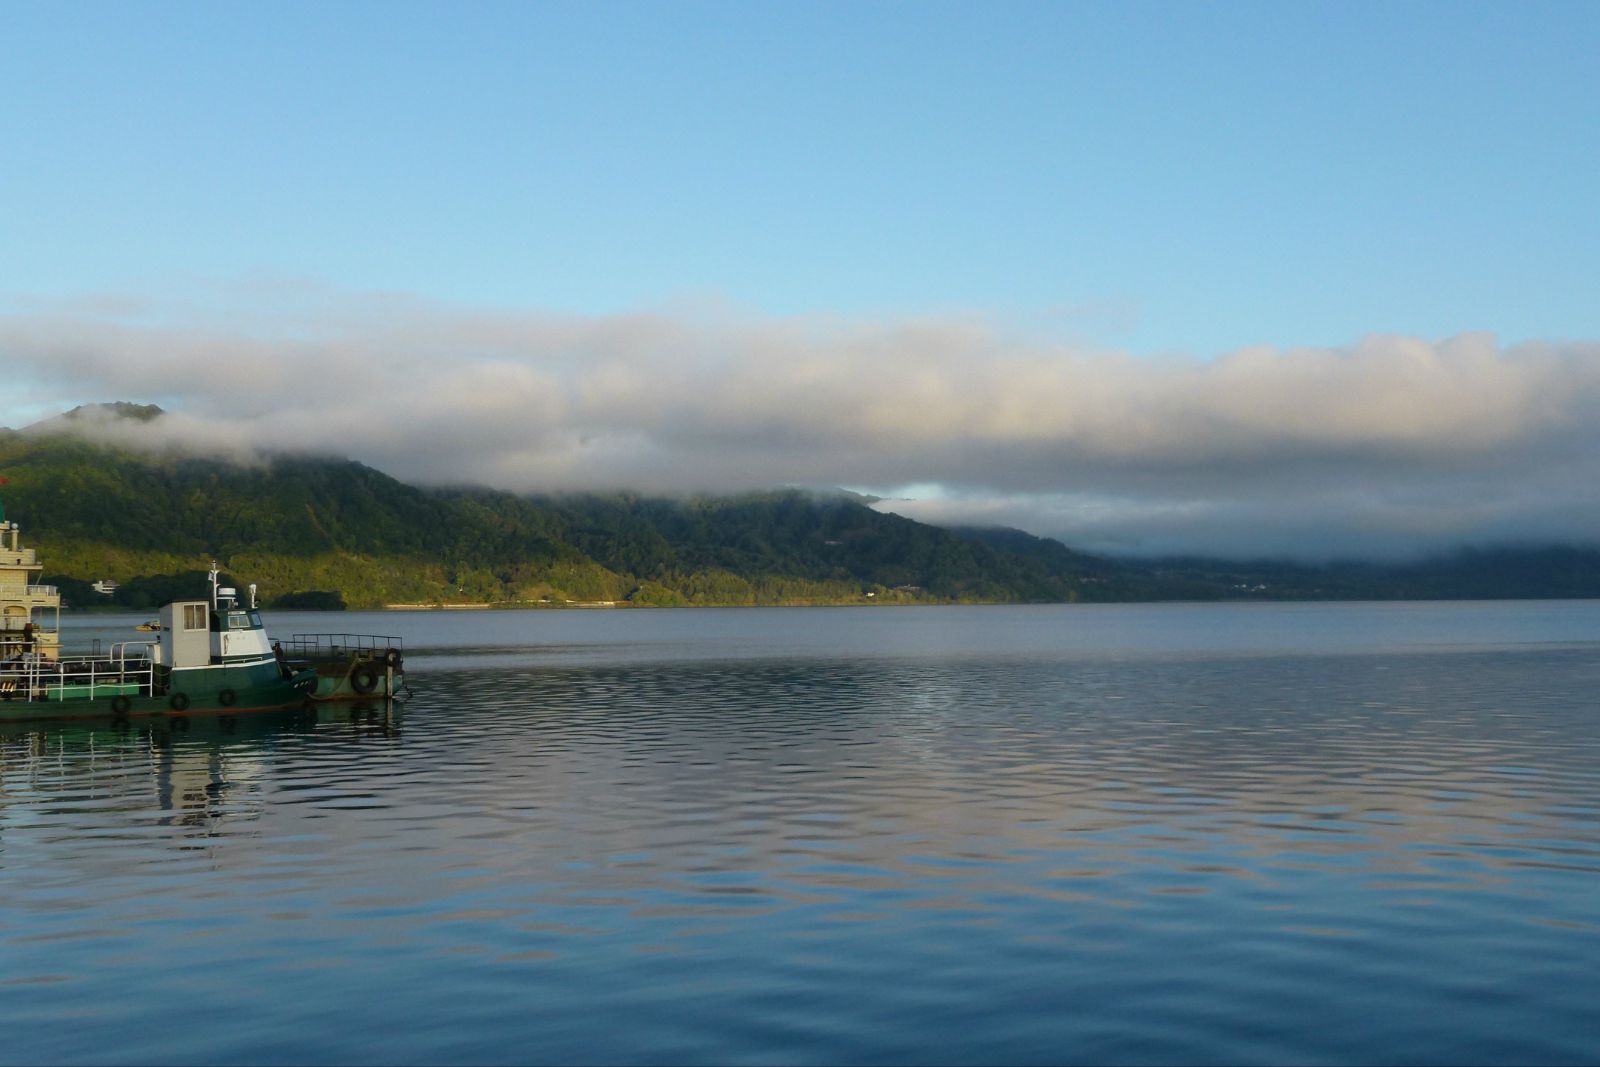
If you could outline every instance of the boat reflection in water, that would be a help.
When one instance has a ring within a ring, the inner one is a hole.
[[[395,701],[367,701],[266,713],[173,717],[166,719],[80,723],[0,723],[0,795],[30,793],[66,798],[98,796],[107,810],[130,815],[153,808],[166,814],[155,825],[190,827],[203,837],[220,830],[223,824],[256,819],[266,796],[288,784],[273,780],[272,755],[283,747],[329,740],[379,744],[398,740],[401,730],[399,708]]]

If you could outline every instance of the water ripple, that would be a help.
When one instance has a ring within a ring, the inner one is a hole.
[[[1600,945],[1600,735],[1593,647],[1310,654],[1058,656],[991,647],[976,633],[961,655],[644,655],[675,640],[562,644],[554,653],[467,639],[415,657],[417,698],[402,707],[193,722],[190,730],[41,727],[0,733],[0,917],[10,1058],[83,1062],[1093,1062],[1580,1062],[1600,1046],[1593,958]],[[156,1025],[147,1004],[183,1006],[173,1025]]]

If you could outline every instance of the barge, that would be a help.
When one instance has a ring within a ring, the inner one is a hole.
[[[273,646],[281,661],[292,668],[310,667],[316,674],[316,684],[311,696],[315,701],[341,701],[397,698],[410,692],[404,681],[404,646],[401,637],[339,633],[295,634]]]

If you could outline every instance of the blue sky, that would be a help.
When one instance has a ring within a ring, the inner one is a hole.
[[[125,360],[126,331],[145,327],[286,338],[320,337],[377,294],[442,310],[458,326],[473,314],[615,321],[642,314],[745,324],[704,344],[739,345],[749,329],[900,331],[904,323],[982,323],[972,362],[1006,344],[1067,347],[1115,358],[1212,360],[1252,345],[1346,351],[1371,334],[1440,344],[1462,334],[1491,334],[1508,354],[1524,343],[1587,344],[1600,337],[1600,4],[0,4],[0,316],[10,325],[12,398],[0,396],[0,424],[15,424],[98,379],[52,380],[48,335],[76,315],[76,343]],[[122,340],[83,340],[85,321],[114,317]],[[138,398],[183,402],[182,381],[156,381]],[[905,484],[954,484],[933,470],[905,474]]]
[[[1342,344],[1374,331],[1436,336],[1487,329],[1507,340],[1596,335],[1600,100],[1592,72],[1600,8],[1590,4],[1175,4],[73,5],[10,3],[0,113],[6,143],[3,290],[58,294],[264,273],[483,304],[608,313],[709,295],[761,313],[874,315],[973,310],[1138,351],[1213,353],[1248,344]]]

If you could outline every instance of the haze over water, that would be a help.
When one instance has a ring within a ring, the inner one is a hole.
[[[1600,602],[1478,604],[1275,605],[268,615],[274,634],[331,629],[404,635],[413,698],[386,716],[380,707],[131,728],[11,727],[0,733],[0,975],[7,1062],[1027,1062],[1462,1063],[1593,1062],[1600,1043],[1600,892]],[[72,618],[77,640],[127,638],[135,618]]]

